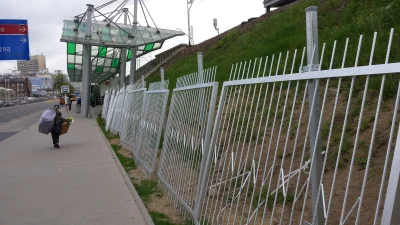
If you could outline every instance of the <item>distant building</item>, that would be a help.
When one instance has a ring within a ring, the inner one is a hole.
[[[21,71],[17,70],[12,70],[11,74],[14,76],[21,76]]]
[[[27,78],[0,78],[0,87],[6,88],[14,90],[17,94],[17,96],[18,98],[23,97],[31,97],[32,95],[32,86],[29,79]]]
[[[271,11],[271,8],[275,8],[284,6],[296,1],[297,0],[264,0],[263,3],[266,10],[266,14],[267,13]]]
[[[63,70],[54,70],[54,73],[55,75],[59,74],[63,74]]]
[[[40,68],[39,73],[48,73],[48,69],[46,68],[42,69],[41,70]]]
[[[17,61],[17,70],[21,71],[22,74],[31,76],[31,75],[35,74],[41,70],[46,69],[46,57],[43,55],[34,55],[30,57],[30,60],[24,61]]]

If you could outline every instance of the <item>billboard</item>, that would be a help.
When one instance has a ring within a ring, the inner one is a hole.
[[[28,77],[29,80],[32,86],[36,85],[38,88],[39,89],[41,89],[43,87],[43,83],[41,78],[39,77]]]
[[[39,86],[37,85],[32,85],[32,92],[33,94],[37,94],[38,92]]]
[[[61,87],[61,93],[64,94],[69,93],[69,86],[68,85],[64,85],[62,86]]]

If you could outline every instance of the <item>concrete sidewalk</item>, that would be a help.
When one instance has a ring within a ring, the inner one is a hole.
[[[38,133],[36,124],[0,143],[0,225],[36,225],[40,224],[51,225],[117,225],[134,224],[145,225],[149,218],[148,213],[141,213],[140,209],[126,182],[125,178],[116,162],[94,119],[83,119],[71,112],[67,114],[63,109],[63,118],[73,116],[76,122],[71,125],[68,133],[60,137],[60,149],[53,148],[51,137]]]

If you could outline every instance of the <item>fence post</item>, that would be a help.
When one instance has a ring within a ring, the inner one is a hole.
[[[390,225],[396,225],[400,224],[400,166],[400,125],[399,130],[397,134],[397,139],[393,157],[392,164],[388,185],[384,206],[381,224]]]
[[[310,80],[308,87],[309,112],[310,116],[310,154],[313,155],[314,145],[315,147],[315,156],[312,167],[311,175],[312,197],[312,205],[313,213],[317,210],[316,220],[311,223],[315,225],[323,224],[325,219],[324,215],[323,202],[319,200],[317,205],[317,201],[322,169],[322,162],[321,143],[320,136],[317,137],[318,129],[318,125],[320,118],[320,89],[317,80]],[[319,58],[318,35],[318,9],[315,5],[310,7],[306,8],[306,20],[307,42],[307,59],[308,65],[305,72],[318,70],[319,66]],[[314,98],[314,94],[316,91],[315,100]],[[313,103],[314,103],[314,107],[312,108]]]
[[[89,106],[90,100],[89,102],[90,92],[90,80],[92,63],[91,58],[91,45],[84,45],[83,50],[84,54],[83,59],[83,66],[82,87],[82,97],[81,101],[82,109],[82,116],[84,117],[88,117],[89,113]],[[91,23],[92,17],[93,5],[88,4],[86,23],[87,29],[89,31],[91,31]],[[87,32],[86,36],[90,38],[91,36],[91,32]]]
[[[204,102],[205,94],[205,90],[202,88],[200,92],[199,100],[200,102],[200,116],[201,132],[203,153],[201,162],[200,167],[200,171],[198,183],[196,196],[196,200],[194,212],[195,221],[198,222],[200,218],[202,202],[203,202],[204,194],[206,190],[207,181],[204,181],[203,177],[205,176],[206,172],[206,166],[208,155],[210,151],[209,146],[209,137],[212,131],[212,122],[210,119],[214,117],[210,116],[208,121],[206,121],[206,114]],[[203,62],[203,57],[202,52],[198,52],[197,56],[198,60],[198,84],[205,83],[203,71],[204,71]],[[212,98],[210,104],[210,111],[213,116],[216,100],[216,96],[212,95]],[[213,87],[213,94],[215,91],[215,87]]]
[[[161,81],[164,88],[165,84],[164,69],[164,67],[161,67],[160,70]],[[165,133],[166,128],[166,124],[168,123],[164,122],[162,128],[162,129]],[[166,114],[165,112],[163,117],[164,121],[167,121],[167,112]],[[167,100],[168,102],[168,98],[167,96]]]
[[[197,54],[198,64],[198,83],[203,83],[204,80],[203,75],[203,57],[202,52],[198,52]]]

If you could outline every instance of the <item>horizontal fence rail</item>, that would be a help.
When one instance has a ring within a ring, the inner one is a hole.
[[[214,82],[216,71],[216,67],[202,71],[200,75],[196,74],[192,74],[179,78],[176,87],[173,92],[166,129],[164,137],[164,141],[160,163],[158,170],[158,176],[160,183],[172,204],[183,212],[195,216],[195,211],[198,206],[198,199],[200,179],[204,167],[203,163],[208,150],[207,145],[211,136],[211,131],[215,105],[218,83]]]
[[[140,121],[143,103],[145,96],[146,89],[144,80],[142,82],[134,84],[135,85],[130,85],[126,94],[126,101],[127,107],[124,107],[124,112],[123,110],[125,120],[122,126],[122,134],[120,138],[121,145],[132,152],[135,152],[137,144],[138,130],[138,125]]]
[[[142,171],[149,177],[153,174],[156,164],[159,147],[164,121],[169,93],[168,86],[169,80],[149,84],[148,90],[145,94],[145,98],[140,122],[138,126],[137,151],[134,151],[135,155],[135,159]]]
[[[124,105],[125,95],[125,87],[122,87],[119,92],[116,103],[114,111],[113,119],[112,120],[111,127],[110,131],[114,134],[119,134],[120,130],[122,114],[123,109]]]
[[[381,224],[382,214],[384,209],[383,198],[386,192],[389,175],[389,165],[398,167],[400,162],[393,161],[395,129],[398,124],[398,107],[400,91],[400,67],[389,63],[393,33],[392,29],[388,42],[385,64],[372,65],[376,48],[386,48],[382,46],[376,46],[377,33],[366,46],[360,35],[352,68],[343,68],[348,61],[349,39],[344,43],[340,52],[336,41],[331,47],[330,56],[324,55],[329,51],[324,43],[320,56],[318,71],[311,71],[313,64],[303,68],[305,48],[300,54],[296,51],[275,56],[257,59],[232,65],[231,80],[224,83],[221,95],[208,157],[205,168],[210,168],[207,178],[205,198],[202,205],[202,213],[199,224],[315,224],[317,213],[312,207],[322,201],[323,220],[317,224]],[[321,102],[317,133],[321,140],[310,147],[310,119],[316,106],[308,98],[314,99],[320,95]],[[311,189],[311,172],[315,160],[322,160],[318,193],[316,202],[312,202]],[[363,70],[359,70],[359,59],[363,53],[360,49],[369,49],[368,63]],[[321,88],[309,95],[307,90],[313,79]],[[321,152],[316,152],[318,144],[322,148]],[[385,74],[386,70],[396,74]],[[343,57],[339,59],[339,51]],[[322,158],[316,159],[316,154]]]

